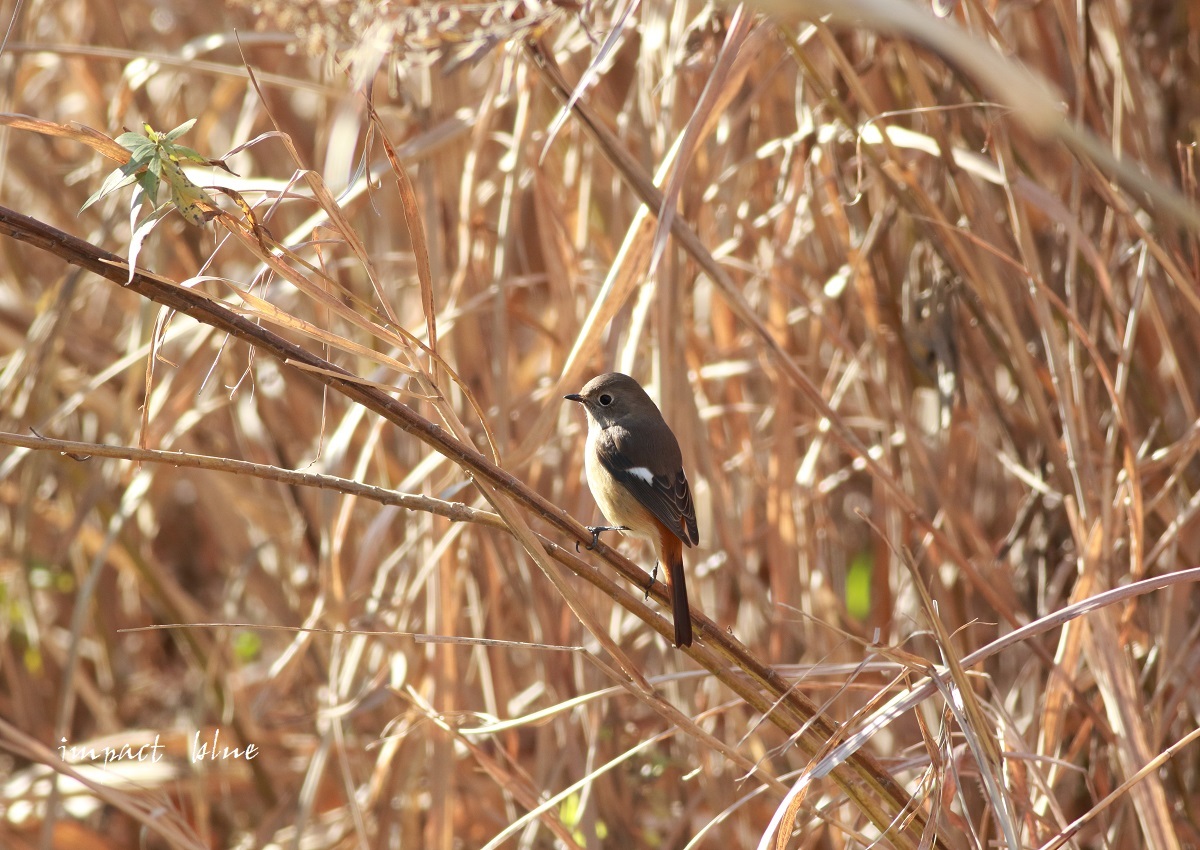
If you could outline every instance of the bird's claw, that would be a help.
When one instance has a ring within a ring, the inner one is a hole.
[[[599,536],[602,532],[609,531],[626,531],[631,530],[625,526],[584,526],[592,535],[592,542],[585,547],[590,551],[594,549],[599,541]],[[579,544],[577,540],[576,545],[576,551],[579,552]]]
[[[657,578],[659,567],[659,562],[656,560],[651,572],[650,580],[645,590],[644,601],[648,601],[649,596],[651,589],[652,589]]]

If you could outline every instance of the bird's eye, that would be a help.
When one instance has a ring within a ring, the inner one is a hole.
[[[608,406],[613,402],[613,398],[610,394],[604,393],[599,396],[598,400],[601,406]]]

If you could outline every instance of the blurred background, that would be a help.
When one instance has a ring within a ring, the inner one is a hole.
[[[625,370],[645,384],[679,437],[697,505],[702,543],[686,554],[692,604],[844,722],[945,658],[914,584],[926,587],[960,657],[1093,593],[1199,563],[1200,258],[1194,225],[1062,145],[1031,134],[970,75],[909,39],[804,18],[778,19],[699,2],[421,4],[284,0],[63,0],[0,5],[9,33],[0,58],[1,111],[109,135],[197,123],[177,141],[231,168],[189,167],[196,185],[236,190],[313,288],[301,288],[215,222],[198,228],[172,212],[141,238],[138,267],[225,301],[438,419],[438,409],[403,373],[353,346],[426,369],[481,451],[584,524],[601,521],[582,477],[583,415],[560,399],[600,371]],[[504,532],[338,493],[237,474],[19,448],[0,444],[0,843],[7,847],[614,847],[755,846],[780,800],[776,791],[623,691],[605,660],[518,644],[599,647],[520,546]],[[10,239],[0,239],[0,431],[236,458],[487,507],[461,467],[311,379],[214,330]],[[873,736],[867,747],[924,806],[986,846],[1013,823],[1024,847],[1042,846],[1198,724],[1196,591],[1184,583],[1111,606],[1002,650],[972,672],[1004,765],[1005,807],[984,790],[973,754],[939,696]],[[982,57],[1014,57],[1050,83],[1063,115],[1165,192],[1194,199],[1200,102],[1200,6],[1168,2],[965,2],[902,7],[977,38]],[[79,211],[116,165],[77,140],[0,127],[0,203],[125,256],[146,213],[124,188]],[[785,781],[805,764],[776,729],[609,596],[571,578],[596,617],[666,698],[710,734]],[[1075,847],[1200,847],[1198,754],[1187,747],[1087,823]],[[836,786],[818,784],[800,809],[795,847],[861,847],[878,835]],[[724,277],[656,228],[631,184],[654,174]],[[91,753],[158,742],[163,760],[126,759],[90,775],[109,795],[65,781],[52,793],[46,753],[95,768]],[[598,142],[556,99],[535,52],[549,57],[617,147]],[[387,631],[514,642],[498,646],[292,631],[295,627]],[[346,317],[348,311],[409,333],[405,346]],[[431,322],[453,383],[423,352]],[[247,625],[127,632],[120,629],[190,622]],[[627,540],[621,550],[649,569],[649,550]],[[385,137],[412,184],[398,187]],[[217,734],[222,758],[195,757]],[[432,288],[418,282],[424,245]]]

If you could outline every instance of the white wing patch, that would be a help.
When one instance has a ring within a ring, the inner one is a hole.
[[[652,485],[654,481],[654,475],[647,467],[632,467],[625,470],[626,473],[642,480],[648,484]]]

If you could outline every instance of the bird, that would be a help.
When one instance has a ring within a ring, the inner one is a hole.
[[[658,559],[651,577],[652,586],[660,562],[664,566],[670,591],[674,624],[674,646],[690,646],[694,641],[684,571],[683,548],[695,546],[700,540],[691,490],[684,471],[679,443],[655,403],[635,379],[623,373],[611,372],[590,379],[580,391],[563,397],[584,407],[589,425],[584,458],[587,482],[595,500],[611,526],[589,527],[595,544],[601,531],[614,530],[627,531],[652,542]]]

